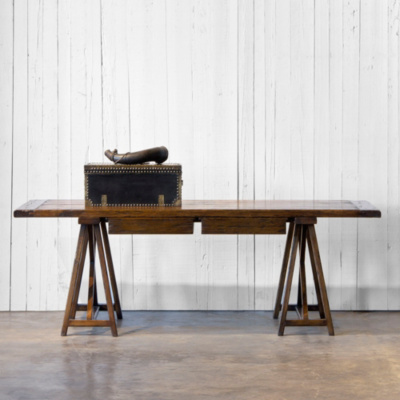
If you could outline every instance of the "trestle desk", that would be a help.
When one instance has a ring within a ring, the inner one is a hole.
[[[115,318],[122,319],[122,315],[108,234],[193,234],[194,222],[202,222],[201,234],[287,234],[286,242],[273,316],[276,320],[280,315],[278,335],[283,335],[286,326],[326,326],[330,335],[334,335],[334,331],[315,227],[318,218],[343,218],[380,217],[382,213],[367,201],[307,201],[281,200],[231,201],[213,200],[183,201],[180,207],[85,207],[84,200],[31,200],[13,212],[15,217],[30,217],[77,218],[80,225],[80,229],[61,334],[65,337],[69,326],[82,327],[109,326],[114,337],[118,335]],[[317,305],[309,305],[307,299],[305,263],[307,247],[309,252],[312,274],[317,301]],[[87,304],[78,304],[78,300],[87,249],[89,249],[89,289]],[[95,257],[97,247],[106,300],[106,304],[98,304],[95,269]],[[290,295],[298,252],[299,254],[299,286],[296,304],[289,304]],[[96,317],[98,310],[108,311],[108,319],[99,321]],[[299,319],[287,319],[287,311],[296,311]],[[86,311],[86,319],[76,319],[76,311]],[[310,318],[309,311],[317,311],[318,319]]]

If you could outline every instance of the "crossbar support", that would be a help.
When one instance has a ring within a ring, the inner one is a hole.
[[[62,336],[66,336],[68,327],[72,326],[77,327],[110,327],[111,332],[114,337],[118,336],[114,313],[116,313],[118,319],[122,319],[122,314],[114,270],[109,243],[107,231],[104,220],[99,218],[91,219],[81,219],[77,222],[80,224],[80,229],[68,296],[61,333]],[[89,281],[88,300],[87,305],[78,304],[79,293],[81,286],[86,254],[89,247]],[[97,298],[97,290],[95,270],[95,261],[96,247],[97,247],[103,281],[106,300],[106,304],[99,304]],[[96,316],[100,310],[108,311],[109,320],[96,320]],[[86,319],[76,319],[76,311],[86,311]]]
[[[286,326],[326,326],[328,330],[329,335],[334,336],[334,331],[320,255],[315,229],[317,218],[295,218],[290,224],[281,271],[276,300],[273,317],[277,319],[280,313],[278,336],[283,336],[284,332]],[[306,273],[305,266],[305,258],[306,248],[308,248],[309,252],[315,289],[317,298],[317,305],[309,305],[307,301]],[[293,305],[289,303],[290,294],[295,270],[297,252],[300,252],[299,280],[297,304]],[[287,318],[287,311],[296,311],[298,315],[299,319],[293,320]],[[320,319],[309,319],[309,311],[318,311]]]

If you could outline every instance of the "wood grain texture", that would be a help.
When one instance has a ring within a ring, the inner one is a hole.
[[[13,145],[12,154],[28,154],[28,117],[27,113],[28,109],[28,29],[27,22],[28,12],[26,0],[15,0],[14,6],[14,76],[13,83],[14,87],[13,104],[14,110],[19,110],[19,113],[14,113],[13,124]],[[26,310],[27,304],[26,298],[27,288],[27,273],[26,269],[27,259],[27,227],[28,221],[11,220],[12,240],[13,243],[18,243],[18,246],[12,246],[12,262],[10,288],[10,309],[19,311]],[[12,190],[12,203],[16,204],[28,201],[28,184],[27,180],[28,174],[28,161],[26,157],[17,157],[13,156],[12,165],[11,164],[13,185]],[[0,274],[3,278],[3,272],[1,269]],[[71,223],[68,219],[66,223]],[[71,197],[67,195],[65,197]]]
[[[2,54],[0,64],[0,119],[2,126],[1,140],[2,156],[0,160],[0,167],[2,171],[2,184],[5,196],[1,196],[0,203],[0,214],[2,222],[4,226],[0,234],[0,250],[3,257],[2,262],[0,285],[0,309],[4,310],[8,310],[10,305],[11,245],[12,232],[10,216],[9,212],[12,207],[12,181],[13,171],[12,167],[13,143],[13,40],[13,2],[7,0],[1,5],[0,22],[0,47]]]
[[[183,201],[181,207],[85,207],[84,200],[47,200],[39,205],[30,201],[14,211],[14,217],[67,217],[71,218],[76,217],[110,218],[123,217],[148,217],[152,218],[171,217],[191,217],[195,218],[210,217],[273,217],[294,218],[298,217],[349,218],[381,218],[381,212],[367,201],[360,202],[333,200],[329,201],[285,200],[244,200],[240,201],[220,200],[203,200]]]
[[[57,5],[53,2],[43,2],[34,0],[27,2],[27,18],[28,28],[33,33],[28,35],[28,102],[27,117],[28,121],[27,144],[27,198],[40,198],[40,191],[47,197],[57,197],[58,157],[57,142]],[[26,302],[28,309],[36,310],[57,309],[57,277],[56,258],[46,256],[49,252],[53,252],[57,247],[57,226],[56,222],[47,227],[38,224],[34,221],[28,221],[27,238],[26,286],[27,290]],[[52,241],[45,241],[46,236],[52,236]],[[46,189],[42,186],[46,181]]]
[[[382,211],[381,221],[333,218],[318,221],[317,232],[332,309],[400,309],[400,275],[397,263],[400,255],[399,188],[399,0],[318,0],[261,0],[247,1],[170,0],[166,1],[62,0],[5,0],[1,5],[0,41],[2,45],[0,106],[2,155],[0,177],[5,189],[2,211],[7,222],[2,234],[2,253],[11,260],[0,265],[1,309],[12,310],[64,308],[78,230],[75,221],[65,218],[53,221],[10,219],[10,210],[32,198],[83,199],[83,164],[102,161],[105,148],[134,151],[164,144],[170,151],[170,161],[183,164],[183,199],[265,200],[368,199]],[[273,309],[285,243],[284,236],[202,236],[196,223],[194,237],[186,236],[177,241],[167,236],[110,236],[122,303],[127,309],[178,308],[193,309],[224,308]],[[173,269],[167,267],[153,250],[159,250],[175,261]],[[310,302],[316,299],[314,291],[309,291]],[[213,215],[223,215],[225,210],[215,210]],[[194,210],[185,210],[192,217]]]
[[[254,177],[255,152],[254,131],[254,61],[254,32],[255,28],[254,23],[255,3],[241,0],[238,3],[238,115],[238,174],[237,178],[238,186],[238,200],[254,199],[255,188]],[[255,303],[254,293],[255,277],[255,263],[254,244],[255,238],[251,236],[239,236],[237,238],[237,286],[242,289],[238,291],[238,309],[246,309],[253,308]],[[204,222],[202,224],[203,233],[205,228]]]
[[[341,196],[347,198],[358,196],[358,168],[359,150],[358,145],[359,123],[359,93],[360,87],[359,72],[360,50],[360,1],[355,0],[343,3],[343,35],[342,52],[343,56],[342,99],[342,159]],[[341,288],[341,307],[352,310],[357,309],[357,275],[358,261],[357,257],[358,237],[358,222],[343,220],[342,225],[341,242],[342,262],[341,267],[342,271]]]
[[[58,4],[54,2],[42,2],[42,27],[43,36],[41,60],[43,70],[42,83],[42,99],[35,99],[33,101],[42,102],[41,106],[42,132],[32,132],[32,141],[35,145],[38,154],[32,154],[34,164],[40,165],[40,170],[34,179],[35,183],[40,179],[47,181],[49,185],[47,192],[49,196],[58,196],[58,175],[53,174],[52,169],[58,167],[58,54]],[[57,310],[59,305],[58,294],[59,281],[58,268],[54,268],[57,262],[50,259],[42,259],[40,275],[41,282],[40,297],[40,309],[45,310]],[[58,245],[58,227],[56,223],[43,229],[41,235],[44,239],[48,235],[54,238],[50,243],[43,240],[40,251],[45,251],[50,248],[57,249]],[[39,191],[35,192],[32,196],[37,196]],[[36,139],[40,146],[36,147]]]
[[[362,5],[360,23],[360,83],[359,116],[359,130],[358,145],[359,151],[358,182],[358,195],[362,197],[367,193],[371,194],[370,200],[376,204],[387,204],[388,187],[387,182],[388,171],[387,165],[388,99],[387,92],[388,70],[387,66],[388,20],[388,0],[377,0]],[[358,247],[357,308],[378,309],[386,309],[388,305],[387,288],[387,216],[386,212],[374,227],[367,221],[359,221]],[[376,97],[380,99],[377,103],[369,101],[366,93],[374,93]],[[374,159],[374,168],[367,172],[368,166]],[[376,229],[381,232],[376,238],[372,229]],[[385,132],[385,135],[376,135],[376,131]]]
[[[195,141],[195,148],[203,149],[195,155],[196,169],[194,177],[196,186],[194,199],[213,199],[230,200],[237,199],[238,193],[238,63],[238,31],[239,5],[237,1],[224,0],[216,3],[203,1],[194,1],[194,31],[192,56],[193,64],[193,117]],[[200,236],[198,240],[196,266],[196,300],[198,308],[213,309],[238,309],[238,261],[237,238],[232,236],[219,235],[217,236]]]
[[[397,267],[400,259],[400,225],[398,222],[398,211],[400,208],[400,193],[399,189],[400,175],[400,165],[398,159],[398,152],[396,153],[395,149],[400,150],[400,139],[399,135],[400,127],[400,114],[399,110],[400,92],[400,67],[399,63],[400,51],[400,31],[399,27],[400,7],[400,0],[389,1],[388,8],[388,115],[387,160],[388,181],[387,202],[387,264],[388,268],[387,275],[388,289],[387,287],[388,308],[393,310],[400,309],[400,291],[397,289],[400,281],[400,269]]]
[[[253,234],[286,234],[286,218],[257,218],[253,219],[249,218],[227,218],[215,217],[217,218],[201,217],[202,229],[202,234],[241,234],[246,235]]]
[[[330,198],[329,188],[331,181],[330,177],[331,155],[330,108],[330,59],[330,30],[331,26],[329,22],[330,4],[329,0],[315,1],[315,53],[314,55],[315,59],[320,61],[314,65],[314,130],[313,134],[314,140],[314,149],[318,149],[314,154],[314,182],[313,195],[315,199],[322,198]],[[328,256],[330,243],[329,236],[329,227],[330,221],[320,220],[318,224],[318,236],[320,247],[321,257],[325,260],[331,260]],[[311,303],[316,303],[315,289],[311,284]],[[330,271],[330,263],[324,264],[325,275],[328,279]],[[307,276],[311,276],[311,272],[310,267],[311,263],[307,262]],[[339,158],[340,151],[331,156]],[[337,271],[339,268],[334,267],[331,269]],[[336,198],[340,198],[340,193],[338,193]]]
[[[344,155],[342,151],[343,141],[342,135],[343,127],[343,86],[342,88],[344,63],[343,50],[343,12],[344,2],[330,2],[324,7],[325,19],[321,24],[326,23],[329,28],[329,42],[324,41],[329,48],[329,59],[328,72],[325,65],[325,79],[329,80],[329,85],[325,87],[324,98],[328,98],[328,112],[327,119],[329,134],[329,165],[326,171],[329,183],[328,191],[325,195],[329,198],[342,198],[342,172]],[[327,221],[328,229],[326,240],[328,249],[326,253],[326,244],[322,241],[319,234],[320,230],[318,225],[318,237],[321,249],[321,256],[324,261],[323,265],[328,288],[329,297],[331,301],[330,305],[332,309],[342,309],[342,281],[343,261],[341,252],[342,225],[344,220],[338,219]],[[322,24],[320,28],[324,29]]]
[[[72,136],[71,127],[71,112],[72,108],[71,99],[71,33],[74,28],[71,24],[71,0],[60,0],[58,3],[57,22],[58,30],[58,46],[57,50],[58,68],[58,80],[57,84],[58,100],[58,112],[57,116],[58,120],[57,135],[58,159],[57,194],[58,198],[72,198],[72,177],[71,173],[72,169],[73,157],[71,156],[73,148],[71,141]],[[58,309],[62,308],[66,302],[68,287],[68,281],[73,261],[73,251],[75,244],[72,239],[76,237],[76,226],[75,221],[61,219],[57,221],[58,227],[57,253],[58,289]]]
[[[184,218],[168,219],[164,218],[156,219],[151,219],[141,218],[139,219],[127,218],[125,219],[109,219],[109,233],[112,234],[193,234],[193,227],[194,221],[190,218]]]
[[[72,304],[74,297],[76,301],[77,297],[76,292],[80,290],[80,286],[77,287],[76,283],[79,274],[80,276],[82,271],[79,270],[83,268],[84,258],[84,252],[86,251],[87,237],[87,232],[88,228],[85,224],[80,227],[79,238],[76,250],[69,287],[63,323],[61,333],[62,336],[66,336],[67,332],[73,304]]]

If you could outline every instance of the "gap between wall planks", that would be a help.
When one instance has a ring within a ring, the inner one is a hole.
[[[6,196],[1,197],[0,211],[6,228],[1,231],[0,310],[47,310],[64,308],[78,228],[74,221],[11,220],[11,210],[31,198],[83,198],[83,163],[104,160],[103,153],[106,148],[137,149],[165,144],[170,150],[170,160],[184,165],[184,199],[273,199],[293,198],[368,199],[384,212],[381,221],[331,220],[318,222],[317,229],[332,309],[400,309],[399,134],[399,0],[312,1],[240,0],[219,2],[172,0],[163,2],[139,1],[8,0],[1,3],[0,45],[3,54],[0,63],[0,119],[2,123],[1,178]],[[197,228],[193,237],[111,237],[122,306],[127,309],[272,309],[285,240],[277,236],[201,236]]]

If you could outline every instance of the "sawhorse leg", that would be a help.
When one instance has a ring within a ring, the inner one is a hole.
[[[278,335],[282,337],[286,326],[327,326],[329,335],[334,335],[334,331],[320,256],[317,239],[315,231],[316,218],[296,218],[290,225],[285,250],[273,317],[277,320],[280,310],[281,312]],[[317,305],[308,305],[307,296],[305,266],[305,257],[306,247],[308,247],[317,299]],[[299,288],[297,304],[293,306],[289,304],[290,293],[293,279],[296,261],[297,250],[300,249]],[[287,320],[287,311],[296,311],[299,317],[297,320]],[[308,311],[319,311],[320,319],[309,319]]]
[[[65,337],[69,326],[88,327],[103,326],[110,327],[113,336],[118,336],[115,320],[114,311],[117,313],[117,318],[122,320],[122,315],[109,242],[105,221],[98,218],[91,219],[85,218],[79,218],[79,223],[81,226],[73,268],[61,335]],[[89,268],[89,286],[88,301],[87,305],[78,304],[78,299],[81,285],[86,253],[89,246],[90,263]],[[97,246],[102,275],[106,300],[106,304],[98,304],[95,270],[95,258],[96,248]],[[109,320],[95,320],[98,310],[108,310]],[[75,319],[76,311],[87,311],[87,320],[79,320]],[[115,299],[113,304],[112,296]]]

